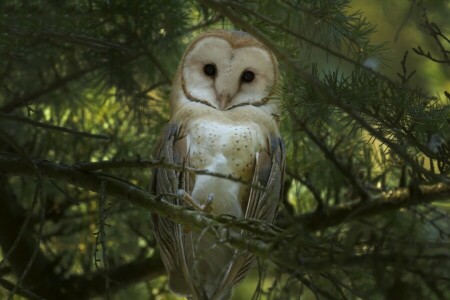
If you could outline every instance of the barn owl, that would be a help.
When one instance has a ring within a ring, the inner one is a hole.
[[[284,150],[278,127],[280,104],[273,95],[278,79],[278,67],[276,58],[264,45],[247,33],[221,30],[202,34],[190,44],[184,54],[173,82],[170,99],[171,111],[171,121],[165,129],[156,151],[156,157],[163,158],[168,162],[239,178],[241,182],[234,181],[210,175],[200,175],[193,172],[181,172],[160,168],[154,170],[152,186],[154,194],[175,195],[163,198],[171,203],[206,211],[214,215],[230,215],[237,219],[247,218],[273,222],[281,193],[284,167]],[[225,243],[219,242],[213,233],[186,228],[168,219],[153,215],[153,224],[155,236],[160,248],[161,256],[169,276],[168,286],[173,293],[193,299],[230,299],[232,287],[244,278],[251,266],[253,257],[250,253],[235,250]],[[259,184],[263,189],[254,188]]]

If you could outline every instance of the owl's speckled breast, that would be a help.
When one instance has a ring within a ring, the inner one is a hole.
[[[246,181],[250,180],[253,169],[254,156],[259,147],[261,146],[254,128],[250,125],[242,125],[236,126],[214,122],[202,122],[202,120],[198,120],[192,124],[190,132],[190,140],[191,144],[190,157],[191,167],[203,169],[206,168],[236,177],[240,177]]]
[[[192,123],[189,131],[190,149],[190,165],[195,168],[200,169],[206,169],[210,171],[239,178],[245,181],[251,181],[255,162],[255,156],[257,151],[261,148],[264,141],[258,133],[257,127],[250,123],[242,125],[236,125],[198,119]],[[241,204],[248,196],[250,188],[245,185],[225,179],[209,176],[202,175],[196,177],[194,188],[191,195],[203,204],[212,192],[214,198],[212,206],[214,214],[220,214],[224,213],[233,215],[237,217],[242,217],[242,211]]]
[[[189,150],[189,165],[194,168],[207,170],[213,172],[240,178],[244,181],[251,182],[258,153],[263,149],[268,149],[267,140],[268,132],[278,132],[276,122],[270,117],[269,122],[266,113],[255,107],[249,106],[226,111],[220,111],[198,103],[190,102],[174,116],[174,119],[186,120],[182,125],[184,133],[188,138]],[[242,204],[247,202],[250,190],[248,185],[225,179],[207,175],[196,175],[191,197],[203,204],[207,201],[209,195],[213,194],[212,210],[214,214],[230,214],[239,218],[243,217]]]

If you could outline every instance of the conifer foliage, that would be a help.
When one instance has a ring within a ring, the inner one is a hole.
[[[151,229],[150,213],[161,214],[187,226],[226,234],[218,241],[258,256],[253,272],[234,293],[234,299],[450,299],[450,89],[450,9],[444,1],[378,1],[386,19],[371,23],[366,16],[372,13],[363,1],[337,0],[197,0],[88,0],[70,1],[48,0],[8,0],[0,2],[0,299],[176,299],[168,292],[165,272]],[[173,75],[186,44],[200,32],[221,28],[245,30],[266,44],[279,58],[283,82],[276,93],[286,108],[280,117],[287,158],[284,194],[275,225],[229,218],[176,207],[147,192],[152,166],[179,169],[184,167],[153,160],[152,151],[169,114],[168,99]],[[381,43],[375,36],[382,21],[395,28]],[[393,6],[400,17],[392,17]]]

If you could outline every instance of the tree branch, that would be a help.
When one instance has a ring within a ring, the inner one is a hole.
[[[67,84],[73,81],[78,79],[83,76],[104,66],[107,65],[103,63],[101,64],[97,64],[74,72],[56,80],[55,80],[48,85],[42,89],[37,91],[15,97],[0,108],[0,112],[5,113],[9,113],[15,109],[21,107],[25,106],[36,100],[44,95],[59,89],[63,87]]]
[[[55,30],[45,28],[35,32],[31,31],[26,32],[24,31],[20,31],[16,28],[7,27],[6,30],[9,33],[21,36],[30,37],[40,36],[46,38],[51,38],[64,41],[70,43],[79,45],[95,49],[99,51],[107,52],[108,50],[113,49],[122,52],[130,52],[131,50],[123,45],[119,43],[115,43],[107,41],[103,41],[92,37],[75,34],[71,33],[63,32],[59,32]]]
[[[416,187],[400,188],[392,191],[384,192],[374,197],[372,201],[363,202],[359,201],[331,207],[322,211],[317,211],[313,213],[306,213],[299,216],[297,220],[305,227],[312,230],[322,229],[333,226],[359,218],[371,216],[409,207],[420,204],[425,204],[437,201],[450,199],[450,185],[442,183],[428,185],[420,185]]]
[[[311,131],[304,121],[298,121],[299,126],[301,127],[313,143],[318,147],[328,160],[332,162],[335,166],[346,178],[350,183],[356,190],[362,199],[362,200],[366,200],[370,198],[370,194],[369,193],[358,179],[353,173],[353,171],[349,165],[341,161],[335,154],[333,150],[328,148],[324,141],[323,141]],[[340,144],[338,142],[335,147],[336,147]]]
[[[20,240],[17,240],[23,223],[25,222],[25,217],[20,217],[23,208],[18,204],[14,194],[5,177],[0,175],[0,192],[2,196],[0,203],[0,246],[4,253],[8,253],[7,259],[14,273],[19,277],[26,272],[26,276],[23,281],[23,285],[28,286],[34,285],[35,289],[30,291],[46,298],[48,295],[41,290],[42,285],[51,286],[60,279],[52,272],[53,266],[40,248],[36,248],[38,241],[29,230],[25,231],[22,235]],[[20,294],[25,295],[26,290],[16,284],[11,289],[11,291],[15,290]],[[55,288],[51,292],[56,296],[61,296],[59,289]],[[31,166],[28,166],[30,174],[34,172]],[[15,247],[14,251],[8,252],[13,247]],[[28,164],[26,160],[23,160],[24,164]],[[5,286],[8,289],[7,281]],[[34,254],[35,250],[38,253]],[[33,259],[30,263],[31,257]],[[40,285],[35,284],[40,283]]]
[[[137,187],[93,173],[84,172],[75,166],[69,166],[43,160],[35,160],[34,162],[43,177],[65,181],[73,185],[98,193],[102,182],[107,180],[107,186],[105,190],[105,195],[123,199],[152,212],[171,219],[177,223],[197,229],[224,227],[248,231],[259,237],[267,238],[277,235],[266,230],[260,230],[253,228],[247,223],[240,223],[235,220],[228,220],[220,216],[213,218],[205,213],[191,210],[181,206],[173,205],[161,198],[151,194]],[[353,202],[348,204],[331,207],[322,214],[316,213],[307,213],[298,217],[299,224],[310,230],[322,229],[358,218],[379,214],[405,207],[442,200],[448,200],[450,196],[450,185],[440,183],[432,185],[423,185],[413,188],[400,188],[394,191],[384,192],[374,196],[371,201],[361,202]],[[230,230],[226,230],[227,241],[236,248],[249,251],[257,255],[269,257],[271,245],[250,239]],[[20,157],[9,155],[0,155],[0,172],[6,175],[34,176],[34,172],[28,161]]]
[[[236,248],[270,260],[281,267],[286,272],[297,275],[307,272],[319,272],[344,266],[349,267],[359,267],[364,264],[371,265],[375,261],[390,264],[397,262],[400,256],[404,262],[426,259],[438,260],[449,259],[442,256],[409,255],[393,253],[371,253],[345,253],[338,251],[330,257],[330,253],[324,253],[311,257],[310,252],[303,250],[308,247],[299,239],[293,239],[293,235],[298,235],[298,231],[295,227],[285,231],[270,231],[260,223],[250,220],[243,220],[239,221],[222,216],[212,217],[202,212],[194,211],[168,203],[162,196],[158,197],[139,188],[95,173],[84,172],[75,167],[42,160],[35,160],[34,164],[39,170],[42,177],[61,180],[93,192],[100,193],[102,182],[106,182],[103,192],[105,196],[118,198],[128,201],[153,213],[157,213],[189,228],[202,230],[206,229],[215,233],[221,243],[227,243]],[[357,202],[341,206],[335,206],[320,214],[305,214],[294,220],[294,224],[299,224],[308,230],[324,229],[353,219],[372,215],[413,205],[426,203],[450,198],[450,185],[440,184],[421,186],[415,189],[399,189],[395,191],[383,193],[365,203]],[[6,175],[36,176],[34,170],[27,160],[21,157],[9,155],[0,155],[0,172]],[[97,288],[87,293],[101,294],[105,287],[102,276],[103,272],[99,270],[99,274],[87,279],[72,277],[73,281],[67,282],[60,286],[71,285],[79,290],[89,285]],[[124,281],[123,277],[125,266],[110,271],[110,277],[122,280],[121,284],[130,284],[136,280],[142,280],[150,273],[146,273],[133,264],[127,267],[138,268],[135,275]],[[162,274],[162,267],[151,269],[154,274]],[[58,299],[49,295],[47,299]],[[112,284],[112,288],[119,287]],[[141,271],[145,274],[140,277]],[[54,285],[55,280],[49,284]]]
[[[19,116],[15,116],[6,114],[0,112],[0,119],[4,119],[23,123],[30,124],[36,127],[39,127],[71,134],[82,137],[92,138],[96,139],[109,140],[110,138],[109,136],[101,134],[94,134],[86,132],[83,132],[64,127],[54,125],[33,120],[29,118]]]
[[[22,296],[28,299],[35,300],[47,300],[26,289],[22,287],[20,287],[16,288],[16,284],[2,278],[0,278],[0,286],[9,291],[13,291],[15,288],[17,294]]]
[[[5,113],[9,113],[17,108],[25,106],[35,101],[41,97],[47,94],[57,90],[78,79],[89,73],[105,67],[109,66],[109,63],[102,63],[98,64],[95,64],[86,68],[76,71],[63,77],[57,79],[52,82],[42,89],[40,90],[29,93],[30,94],[19,95],[15,97],[0,108],[0,112]],[[123,62],[130,62],[140,57],[145,53],[142,52],[136,52],[124,59]]]
[[[437,24],[429,21],[426,9],[423,7],[423,12],[424,24],[421,25],[428,31],[429,35],[433,38],[441,53],[443,59],[438,59],[432,56],[432,55],[429,51],[425,52],[419,45],[417,48],[413,48],[413,51],[420,56],[423,56],[437,63],[447,64],[450,65],[450,51],[446,49],[441,39],[441,38],[445,41],[450,44],[450,39],[443,34]]]
[[[150,280],[165,274],[165,270],[159,255],[155,255],[146,259],[137,259],[134,261],[109,269],[108,276],[111,282],[111,291],[113,292],[133,284],[146,280]],[[103,295],[105,292],[104,275],[105,277],[104,271],[100,270],[90,276],[82,275],[69,277],[61,282],[61,286],[65,289],[73,292],[76,299],[85,299]]]
[[[400,188],[393,191],[385,192],[370,197],[371,200],[366,202],[353,202],[334,206],[326,209],[322,212],[319,210],[312,213],[305,213],[298,217],[297,222],[306,228],[313,230],[324,229],[348,221],[364,217],[371,216],[394,210],[419,204],[424,204],[440,200],[445,200],[450,198],[450,185],[442,184],[437,184],[433,185],[420,185],[417,190],[408,188]],[[231,177],[223,174],[185,167],[179,165],[169,164],[159,161],[139,160],[104,161],[89,163],[80,163],[75,165],[75,168],[85,171],[90,171],[123,168],[152,168],[156,167],[169,169],[177,171],[188,171],[196,174],[209,175],[227,179],[243,183],[240,179]]]
[[[180,172],[187,172],[199,175],[209,175],[214,177],[221,178],[240,183],[245,184],[258,189],[264,189],[259,185],[257,185],[250,182],[242,180],[241,178],[216,172],[212,172],[205,169],[197,169],[190,167],[174,164],[165,163],[163,160],[155,161],[146,160],[142,160],[139,158],[135,160],[122,160],[118,161],[114,160],[110,161],[90,162],[81,162],[73,166],[82,171],[92,171],[112,169],[127,168],[161,168],[168,169]]]
[[[92,173],[80,171],[77,167],[69,166],[44,160],[34,160],[35,164],[41,173],[41,176],[56,180],[63,180],[75,186],[86,189],[95,193],[99,193],[101,185],[103,181],[107,182],[104,192],[105,196],[110,196],[122,199],[130,202],[149,211],[171,219],[180,224],[188,226],[193,229],[217,228],[222,225],[224,225],[238,229],[243,229],[242,224],[235,223],[233,219],[228,222],[222,217],[218,217],[214,219],[202,212],[193,211],[181,206],[174,205],[162,199],[162,195],[158,196],[153,195],[135,186],[113,179]],[[268,245],[257,241],[253,241],[233,231],[227,229],[222,233],[230,244],[239,249],[246,250],[262,256],[266,256],[270,253]],[[20,157],[12,155],[0,155],[0,172],[7,175],[12,175],[33,176],[34,172],[28,161]],[[264,230],[261,234],[268,235],[269,233]],[[177,197],[175,195],[164,195],[165,196]]]

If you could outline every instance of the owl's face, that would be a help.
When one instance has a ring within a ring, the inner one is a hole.
[[[278,79],[278,68],[276,59],[272,53],[259,42],[249,35],[243,32],[217,31],[198,37],[187,49],[180,67],[182,91],[187,100],[199,102],[221,110],[228,110],[236,106],[250,104],[258,106],[265,105]]]

